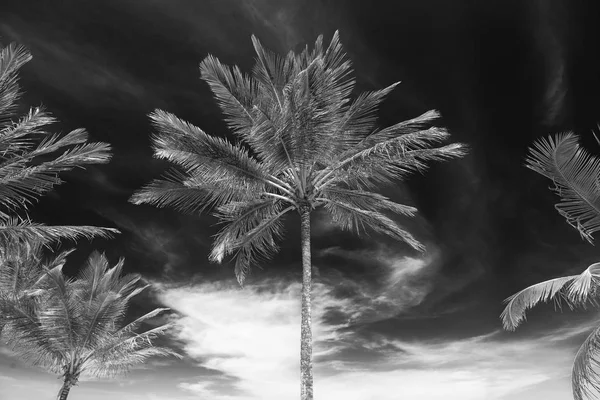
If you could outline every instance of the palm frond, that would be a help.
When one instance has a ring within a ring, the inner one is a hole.
[[[234,271],[241,286],[243,286],[245,280],[250,271],[250,266],[262,261],[270,260],[279,250],[278,240],[283,239],[283,226],[282,217],[288,212],[294,209],[294,205],[284,208],[279,205],[271,208],[268,215],[261,220],[256,220],[254,227],[243,235],[236,237],[232,237],[227,249],[236,250]]]
[[[27,220],[16,218],[10,218],[5,221],[0,220],[0,244],[16,240],[21,241],[40,241],[46,245],[64,240],[68,240],[75,241],[81,238],[90,240],[96,237],[106,238],[110,238],[115,234],[121,233],[117,229],[111,228],[104,228],[89,226],[49,226]]]
[[[367,232],[367,228],[377,232],[391,237],[397,240],[403,241],[418,251],[424,251],[424,246],[408,232],[399,227],[397,223],[379,212],[371,211],[356,207],[346,202],[329,198],[318,198],[324,202],[325,209],[330,213],[333,222],[343,229],[359,234]]]
[[[3,341],[20,359],[33,365],[45,367],[56,373],[57,367],[65,359],[65,354],[55,340],[44,331],[37,320],[36,313],[37,305],[35,301],[29,298],[14,299],[16,298],[9,298],[0,293],[0,314],[3,320],[3,328],[0,332],[2,336]]]
[[[466,154],[466,148],[460,144],[454,143],[446,146],[430,149],[411,150],[404,153],[388,153],[384,151],[379,153],[371,153],[365,159],[358,158],[352,160],[345,165],[338,169],[331,169],[318,182],[317,190],[322,190],[332,185],[344,184],[350,187],[354,187],[364,190],[374,190],[383,185],[388,185],[403,180],[415,172],[424,173],[427,169],[430,162],[443,161],[454,158],[461,157]]]
[[[224,66],[219,60],[211,55],[209,55],[200,63],[201,78],[207,82],[215,96],[220,107],[231,130],[242,138],[248,139],[251,133],[255,121],[254,110],[253,112],[254,103],[258,97],[256,82],[251,78],[243,74],[237,66],[233,67]]]
[[[4,127],[0,132],[0,161],[3,163],[16,157],[21,158],[34,148],[36,142],[33,137],[40,135],[44,135],[44,131],[39,129],[55,122],[55,119],[41,107],[37,107],[29,110],[29,112],[18,121]]]
[[[321,189],[332,183],[352,180],[351,184],[361,183],[367,187],[369,182],[385,183],[400,179],[412,172],[426,170],[428,162],[441,161],[464,156],[466,152],[466,146],[456,143],[444,146],[431,148],[430,146],[447,138],[448,134],[446,130],[437,128],[431,128],[427,130],[402,135],[391,139],[379,142],[365,148],[357,146],[358,149],[348,153],[338,162],[320,172],[315,183],[317,189]]]
[[[597,327],[586,339],[576,354],[572,371],[572,388],[574,400],[589,400],[596,399],[600,393],[600,373],[598,372],[600,367],[600,327]]]
[[[257,83],[267,90],[269,97],[275,101],[279,109],[283,109],[283,88],[289,81],[293,71],[294,66],[289,58],[283,58],[275,54],[263,47],[258,38],[252,35],[251,39],[257,56],[256,60],[256,64],[253,70],[253,76]]]
[[[382,211],[390,211],[394,213],[413,217],[418,210],[414,207],[405,205],[394,202],[388,198],[380,194],[357,189],[348,189],[337,186],[330,186],[321,191],[321,196],[328,199],[345,202],[354,207],[369,211],[381,212]]]
[[[40,325],[48,337],[61,338],[66,349],[75,349],[78,344],[79,338],[83,330],[83,321],[80,317],[82,310],[80,299],[72,284],[72,280],[65,277],[62,271],[62,266],[58,266],[46,271],[46,287],[43,288],[53,295],[44,299],[46,303],[36,316],[40,323]]]
[[[326,62],[323,55],[318,54],[287,86],[284,92],[286,115],[289,120],[287,124],[289,132],[289,138],[282,137],[295,163],[301,165],[309,165],[315,162],[328,162],[333,156],[341,135],[333,136],[333,132],[337,131],[345,110],[345,105],[348,101],[347,97],[349,84],[345,81],[340,81],[340,76],[326,66]],[[338,141],[332,138],[338,136]]]
[[[216,236],[213,245],[209,258],[211,261],[220,263],[225,256],[232,253],[239,238],[247,234],[266,220],[272,218],[274,214],[281,210],[281,206],[276,199],[262,199],[245,202],[230,202],[217,208],[214,214],[225,226]]]
[[[111,291],[104,291],[97,294],[86,302],[86,308],[84,312],[88,318],[83,319],[82,333],[79,345],[81,349],[95,348],[102,345],[106,340],[114,331],[114,326],[122,320],[127,310],[128,306],[127,301],[116,293]]]
[[[131,322],[119,329],[115,334],[116,337],[123,337],[128,334],[132,333],[140,327],[142,323],[146,322],[151,319],[159,315],[160,314],[170,310],[169,308],[156,308]]]
[[[89,143],[87,133],[82,129],[77,129],[65,135],[51,135],[43,129],[56,120],[41,108],[34,108],[16,122],[11,121],[19,99],[18,74],[19,68],[31,59],[31,55],[26,48],[12,44],[0,50],[0,208],[12,210],[28,207],[45,192],[62,182],[58,176],[59,173],[90,164],[107,163],[110,158],[110,146],[105,143]],[[54,154],[59,151],[63,153]],[[3,211],[2,216],[6,215]]]
[[[122,275],[125,259],[121,257],[115,265],[111,267],[105,254],[95,251],[93,251],[88,258],[87,264],[78,276],[78,286],[81,296],[85,299],[93,299],[104,293],[114,293],[119,301],[126,303],[132,298],[148,287],[137,285],[141,279],[141,275],[137,274]]]
[[[141,189],[134,193],[130,200],[134,204],[150,204],[160,207],[172,207],[181,212],[192,214],[197,214],[211,208],[217,207],[230,201],[238,201],[248,198],[248,192],[243,185],[237,185],[230,181],[225,179],[215,183],[209,184],[197,183],[186,175],[175,170],[171,170],[166,173],[162,179],[156,179]]]
[[[107,361],[98,361],[94,360],[85,365],[83,371],[91,375],[101,378],[112,378],[129,373],[132,367],[145,363],[149,359],[157,357],[168,357],[183,358],[180,354],[171,349],[163,347],[153,346],[139,349],[135,353],[129,352],[128,358],[123,358],[120,353],[115,352],[114,358],[115,362]]]
[[[600,281],[600,263],[593,263],[570,283],[567,293],[567,298],[573,303],[579,305],[585,305],[587,301],[595,301],[592,297],[595,289]]]
[[[344,59],[337,31],[328,49],[324,52],[322,44],[323,36],[318,37],[313,52],[308,52],[308,47],[300,54],[296,56],[290,52],[285,59],[265,49],[254,36],[253,41],[257,55],[257,62],[253,72],[253,78],[257,83],[260,95],[254,101],[255,119],[252,132],[247,138],[247,142],[266,164],[276,170],[286,167],[295,169],[304,168],[315,160],[320,161],[328,160],[339,141],[332,139],[334,131],[338,131],[339,122],[349,101],[349,96],[354,86],[354,81],[349,77],[350,69],[350,62]]]
[[[18,71],[21,67],[32,59],[30,52],[25,47],[12,43],[0,50],[0,126],[3,126],[17,109],[17,101],[20,96],[18,81]]]
[[[542,302],[547,302],[553,299],[560,307],[561,301],[565,301],[570,308],[577,306],[584,306],[589,299],[593,289],[600,277],[600,263],[595,263],[586,268],[581,274],[551,279],[528,287],[516,293],[505,300],[506,306],[501,315],[504,329],[514,331],[520,323],[526,319],[525,313],[529,309]]]
[[[577,137],[572,133],[563,133],[551,138],[539,139],[530,150],[526,160],[527,167],[545,176],[553,181],[555,193],[560,196],[561,200],[555,207],[560,214],[565,217],[568,223],[579,231],[583,238],[592,243],[592,235],[600,229],[600,158],[591,155],[583,148],[579,146]]]
[[[107,163],[110,159],[110,146],[105,143],[85,143],[76,145],[64,151],[61,155],[46,161],[35,163],[35,158],[55,152],[65,146],[85,142],[87,135],[83,129],[74,131],[63,137],[50,137],[43,141],[34,150],[27,150],[22,154],[13,156],[0,163],[0,205],[12,208],[23,207],[38,199],[43,194],[62,182],[58,175],[59,173],[89,164]]]
[[[121,338],[115,337],[116,340],[104,347],[96,349],[87,355],[84,361],[84,370],[100,377],[110,377],[128,372],[131,367],[142,363],[151,357],[160,356],[170,356],[181,358],[180,354],[169,348],[155,346],[152,341],[173,326],[170,324],[166,324],[141,333]]]
[[[501,315],[505,330],[515,330],[518,325],[526,319],[525,312],[529,309],[542,302],[566,300],[566,296],[560,291],[573,280],[577,276],[570,276],[557,278],[546,281],[530,286],[511,296],[505,300],[506,306]]]
[[[158,133],[152,137],[156,157],[166,159],[183,167],[190,176],[205,184],[213,184],[224,180],[228,180],[241,184],[253,183],[258,187],[269,181],[268,175],[261,164],[256,160],[242,147],[231,143],[221,138],[209,136],[200,129],[178,118],[172,114],[159,110],[155,110],[150,117]]]
[[[0,292],[10,297],[15,296],[17,297],[29,289],[36,283],[43,271],[40,267],[41,261],[41,244],[38,242],[17,242],[14,241],[5,243],[0,249]]]
[[[258,156],[264,166],[271,172],[287,168],[295,172],[298,167],[299,159],[298,154],[294,153],[292,146],[293,134],[295,120],[287,115],[287,112],[278,111],[277,106],[271,106],[266,110],[255,104],[254,109],[256,113],[256,121],[252,128],[252,131],[246,142]]]
[[[428,147],[429,143],[441,141],[449,137],[447,130],[431,126],[441,118],[439,111],[435,110],[429,110],[424,113],[416,117],[373,132],[362,140],[359,144],[364,149],[375,146],[379,143],[395,139],[401,136],[403,141],[411,148],[423,148]]]
[[[377,120],[377,112],[380,105],[387,96],[401,83],[397,82],[381,90],[362,93],[347,107],[346,107],[333,136],[342,141],[340,148],[347,151],[358,145],[367,137],[375,131]]]

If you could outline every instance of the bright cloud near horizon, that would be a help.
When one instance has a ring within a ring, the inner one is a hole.
[[[439,340],[407,341],[392,337],[363,338],[356,326],[367,321],[372,322],[379,309],[382,320],[392,304],[398,313],[418,303],[419,296],[399,298],[401,291],[383,287],[378,295],[371,288],[346,280],[314,284],[314,320],[315,398],[343,398],[349,400],[395,400],[399,398],[436,400],[523,399],[519,393],[536,386],[562,380],[563,386],[549,400],[562,398],[569,393],[568,382],[570,371],[565,365],[573,356],[573,347],[565,343],[591,330],[589,323],[568,328],[563,328],[539,337],[508,341],[499,330],[480,336],[454,340],[443,340],[443,331]],[[270,280],[240,289],[233,280],[229,282],[210,283],[171,287],[159,284],[161,301],[179,314],[175,338],[182,343],[186,354],[201,365],[223,375],[228,383],[220,384],[202,379],[183,382],[178,387],[202,397],[217,400],[257,400],[296,399],[299,394],[300,284]],[[390,287],[398,284],[400,276],[405,280],[427,268],[427,260],[404,257],[388,260]],[[345,285],[353,286],[356,292],[351,298],[338,298],[334,292]]]

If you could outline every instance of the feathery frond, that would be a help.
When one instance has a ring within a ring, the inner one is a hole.
[[[235,265],[234,270],[239,283],[243,285],[246,277],[250,272],[251,265],[261,261],[266,261],[272,258],[279,248],[277,242],[283,238],[283,229],[282,218],[286,212],[293,210],[293,206],[284,207],[280,200],[265,199],[252,202],[229,203],[217,209],[217,215],[226,226],[217,234],[213,244],[213,248],[209,257],[211,261],[221,262],[225,256],[234,253]]]
[[[111,157],[109,144],[88,142],[88,135],[84,129],[76,129],[64,135],[51,134],[45,129],[56,120],[42,108],[35,108],[19,119],[14,118],[20,93],[18,82],[18,70],[31,59],[31,54],[22,46],[11,44],[0,50],[0,246],[7,240],[41,240],[46,243],[64,238],[75,239],[79,237],[106,236],[117,231],[113,229],[86,227],[48,227],[18,219],[14,214],[20,211],[25,211],[45,193],[64,182],[58,177],[60,173],[91,164],[107,163]]]
[[[537,141],[531,149],[526,161],[527,167],[545,176],[553,181],[555,193],[560,196],[561,200],[555,207],[560,214],[565,217],[568,223],[579,231],[582,236],[591,243],[593,242],[592,235],[600,229],[600,158],[591,155],[583,148],[579,146],[577,136],[570,132],[557,135],[553,138],[543,138]]]
[[[251,134],[252,128],[255,122],[255,118],[253,109],[254,105],[254,100],[258,95],[258,89],[255,81],[242,73],[238,67],[229,68],[225,66],[217,59],[210,54],[204,59],[200,65],[201,78],[208,83],[215,96],[220,107],[231,130],[242,138],[248,138]]]
[[[6,143],[6,139],[13,139],[14,135],[0,133],[0,147],[5,148],[4,157],[0,157],[0,206],[8,207],[12,209],[23,207],[38,199],[40,195],[50,190],[56,185],[61,184],[58,174],[86,164],[94,164],[105,163],[110,160],[110,145],[103,143],[87,143],[87,133],[82,129],[78,129],[62,137],[50,136],[35,146],[35,141],[32,145],[24,146],[24,141],[20,140],[16,142]],[[53,153],[67,146],[73,146],[54,158],[43,162],[35,162],[39,158]],[[12,129],[18,129],[18,125]]]
[[[21,241],[37,242],[38,241],[45,245],[54,242],[65,240],[75,241],[82,238],[90,240],[96,237],[111,238],[114,234],[120,233],[117,229],[88,226],[50,226],[14,217],[6,220],[0,219],[0,246],[8,242],[16,240]]]
[[[331,216],[333,222],[345,230],[360,234],[366,233],[369,229],[406,243],[416,250],[421,251],[425,250],[424,246],[408,232],[401,228],[391,219],[380,212],[367,210],[352,205],[343,201],[324,198],[318,198],[325,203],[324,206]]]
[[[162,179],[156,179],[135,193],[130,201],[135,204],[150,204],[160,207],[172,207],[177,210],[186,213],[195,214],[214,207],[233,201],[249,200],[248,191],[243,185],[237,185],[230,180],[224,179],[211,183],[204,183],[188,176],[176,170],[172,169],[166,173]]]
[[[520,323],[525,320],[525,312],[529,309],[542,302],[547,302],[553,299],[559,306],[561,301],[565,301],[570,308],[577,306],[585,306],[586,302],[593,299],[590,297],[599,281],[600,275],[600,263],[596,263],[591,265],[579,275],[575,275],[557,278],[546,281],[530,286],[511,296],[505,300],[506,306],[501,315],[505,330],[515,330]]]
[[[18,81],[18,71],[21,67],[32,59],[30,52],[25,47],[12,43],[0,50],[0,128],[4,126],[10,119],[17,109],[17,102],[20,96]]]
[[[542,302],[566,300],[566,296],[561,290],[577,276],[568,276],[553,279],[530,286],[511,296],[505,300],[506,306],[501,315],[503,322],[504,328],[508,330],[515,330],[520,323],[525,320],[525,311]]]
[[[355,190],[332,186],[323,190],[322,194],[323,198],[330,199],[336,201],[342,201],[346,202],[352,206],[369,211],[374,211],[378,212],[389,211],[394,213],[413,217],[417,211],[415,207],[403,205],[392,201],[388,198],[380,194],[357,189]]]

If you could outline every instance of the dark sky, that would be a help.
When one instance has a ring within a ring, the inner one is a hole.
[[[253,64],[252,33],[279,54],[311,44],[321,32],[327,43],[337,28],[354,67],[359,91],[374,90],[402,80],[380,110],[380,125],[389,125],[438,108],[455,141],[467,143],[472,150],[464,159],[433,166],[427,173],[383,191],[394,199],[417,206],[420,217],[404,222],[429,248],[422,257],[404,246],[375,236],[359,239],[333,229],[320,214],[314,219],[313,261],[319,271],[316,289],[316,396],[343,392],[346,399],[393,400],[401,389],[404,398],[437,399],[563,399],[569,395],[570,362],[590,327],[591,313],[555,313],[550,305],[531,312],[529,322],[515,333],[500,332],[501,301],[519,289],[542,280],[582,270],[595,260],[596,251],[552,208],[558,198],[548,190],[550,182],[522,166],[527,149],[536,138],[573,129],[592,153],[600,151],[590,132],[600,119],[600,3],[546,0],[518,1],[180,0],[67,0],[51,2],[20,0],[0,4],[0,43],[15,41],[29,47],[34,59],[22,69],[23,108],[43,104],[60,119],[56,131],[85,127],[95,140],[110,142],[115,152],[111,164],[66,174],[67,183],[49,195],[31,212],[38,221],[56,224],[93,224],[120,228],[122,234],[110,241],[81,242],[67,269],[73,272],[93,248],[106,251],[112,260],[125,255],[128,270],[139,272],[156,285],[154,292],[141,299],[134,310],[165,304],[180,312],[179,330],[168,340],[187,356],[182,362],[159,360],[118,381],[119,385],[85,381],[71,393],[74,398],[99,398],[109,392],[117,398],[161,399],[205,395],[214,400],[296,399],[298,386],[299,296],[300,259],[298,218],[291,217],[280,256],[254,272],[244,292],[235,286],[232,266],[209,264],[207,257],[215,220],[209,216],[193,216],[126,203],[133,191],[162,173],[167,164],[152,158],[147,114],[157,107],[169,111],[217,136],[229,135],[208,86],[199,79],[198,63],[210,53],[249,72]],[[34,398],[38,390],[58,390],[58,381],[36,370],[26,368],[0,349],[0,385],[8,388],[9,398]]]

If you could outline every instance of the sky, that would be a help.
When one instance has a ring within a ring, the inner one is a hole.
[[[231,264],[210,264],[207,257],[216,228],[213,217],[182,215],[172,210],[127,204],[131,193],[166,170],[167,163],[151,158],[149,112],[161,107],[219,137],[229,135],[208,86],[199,79],[198,65],[209,53],[248,72],[253,64],[252,33],[277,53],[301,49],[324,33],[326,43],[336,29],[353,64],[358,91],[375,90],[402,81],[380,109],[380,126],[386,126],[438,108],[454,140],[469,144],[471,154],[460,160],[432,166],[429,171],[381,191],[395,200],[418,207],[418,217],[403,222],[428,248],[422,255],[378,235],[358,239],[333,227],[322,213],[313,218],[315,396],[319,399],[374,400],[416,399],[425,400],[570,399],[570,367],[578,347],[594,326],[595,311],[556,312],[551,305],[535,308],[517,332],[503,332],[499,317],[506,297],[535,282],[581,271],[597,260],[595,248],[582,240],[553,208],[557,198],[548,189],[550,182],[522,166],[528,147],[538,138],[571,129],[591,152],[600,151],[591,133],[600,116],[600,55],[598,7],[594,2],[490,0],[485,2],[428,0],[381,1],[317,0],[66,0],[57,3],[20,0],[0,4],[0,43],[18,42],[30,48],[34,59],[21,70],[23,110],[42,104],[59,119],[55,132],[84,127],[95,140],[110,142],[115,152],[111,163],[63,175],[67,182],[46,196],[30,213],[35,220],[51,224],[86,224],[119,228],[122,233],[114,239],[79,243],[65,270],[74,273],[93,249],[104,251],[113,262],[124,255],[126,272],[140,272],[153,287],[132,304],[132,317],[156,307],[170,307],[174,312],[155,323],[173,321],[176,327],[161,341],[184,355],[182,360],[161,358],[152,361],[113,381],[85,377],[71,392],[70,399],[187,400],[283,400],[299,398],[300,276],[299,218],[290,216],[279,256],[252,273],[244,290],[237,286]],[[61,383],[56,377],[25,365],[0,346],[0,400],[48,398],[58,392]]]

